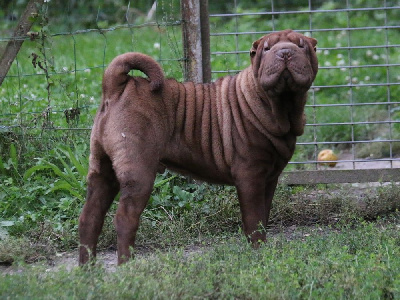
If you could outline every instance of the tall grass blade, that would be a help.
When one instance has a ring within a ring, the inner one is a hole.
[[[1,155],[0,158],[0,173],[4,175],[6,174],[6,169],[3,162]]]
[[[13,142],[10,146],[10,155],[11,161],[16,171],[18,168],[18,157],[16,148],[14,143]]]
[[[71,148],[64,148],[66,149],[61,148],[60,149],[72,163],[75,168],[79,174],[81,176],[85,178],[87,177],[87,172],[88,168],[87,164],[83,163],[84,160],[85,162],[85,158],[78,152],[76,152],[74,153]]]

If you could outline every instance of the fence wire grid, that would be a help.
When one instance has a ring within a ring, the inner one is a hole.
[[[345,0],[335,1],[311,0],[291,1],[251,1],[231,0],[220,3],[209,3],[210,38],[212,79],[236,73],[250,65],[249,52],[252,42],[267,33],[289,28],[318,39],[319,72],[310,92],[306,107],[307,123],[304,135],[298,139],[296,152],[286,171],[323,171],[325,175],[331,170],[400,170],[400,47],[400,1]],[[22,38],[25,42],[0,89],[0,139],[20,137],[43,140],[46,135],[69,135],[73,132],[89,132],[101,95],[101,78],[105,67],[116,55],[129,51],[139,51],[150,55],[160,61],[167,76],[183,80],[183,63],[187,58],[183,55],[182,22],[178,1],[170,0],[157,1],[145,11],[139,11],[133,2],[123,2],[118,9],[120,17],[117,21],[108,19],[100,4],[93,4],[81,18],[91,20],[87,28],[79,28],[83,22],[67,22],[75,1],[65,1],[66,16],[51,16],[51,1],[46,3],[42,12],[46,17],[39,20],[32,30],[36,35]],[[338,157],[338,162],[334,168],[318,164],[317,157],[322,149],[332,149]],[[11,38],[11,27],[0,27],[0,51]]]
[[[332,149],[338,157],[339,161],[333,169],[367,169],[398,168],[400,164],[400,123],[399,91],[400,75],[400,38],[398,21],[400,14],[399,1],[293,1],[291,5],[284,5],[278,1],[269,1],[264,9],[253,9],[242,5],[241,0],[231,1],[232,10],[228,13],[211,13],[210,24],[215,20],[226,20],[224,26],[211,26],[211,37],[213,78],[229,73],[233,74],[249,64],[248,54],[252,41],[269,32],[290,28],[317,39],[318,43],[319,72],[310,93],[306,109],[307,121],[305,133],[298,141],[295,155],[287,170],[325,170],[329,167],[317,164],[318,152],[324,149]]]
[[[182,80],[182,61],[181,20],[179,16],[179,6],[172,0],[158,1],[157,5],[149,6],[147,11],[140,11],[128,2],[115,9],[111,15],[98,4],[92,4],[84,16],[78,16],[73,12],[76,1],[69,0],[62,4],[66,11],[65,15],[59,16],[51,13],[51,1],[45,2],[28,36],[11,37],[18,20],[7,21],[8,26],[0,27],[0,55],[9,41],[23,39],[24,43],[12,65],[0,89],[0,132],[4,134],[9,133],[26,136],[39,135],[43,138],[43,132],[89,131],[101,97],[101,85],[102,75],[109,62],[117,55],[130,51],[147,53],[164,65],[166,75]],[[87,22],[90,28],[80,28]],[[75,18],[80,18],[79,23]],[[6,19],[11,17],[6,15]]]

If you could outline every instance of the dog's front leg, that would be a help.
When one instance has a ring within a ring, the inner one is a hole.
[[[259,242],[265,241],[266,237],[265,229],[268,216],[266,214],[268,207],[266,206],[265,195],[265,176],[257,176],[242,174],[237,180],[235,185],[238,193],[242,218],[244,232],[249,241],[256,247],[258,246]]]
[[[249,172],[246,177],[246,172],[242,173],[237,179],[236,183],[242,216],[243,226],[244,232],[249,241],[253,244],[254,247],[258,247],[260,243],[266,241],[266,226],[268,222],[272,201],[278,181],[278,177],[271,180],[266,181],[263,173],[258,172]]]

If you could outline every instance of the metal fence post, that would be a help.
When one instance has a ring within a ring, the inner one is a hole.
[[[181,0],[181,8],[183,23],[182,36],[183,34],[183,44],[185,61],[184,62],[184,77],[185,81],[192,81],[198,83],[207,82],[211,82],[210,51],[210,38],[209,31],[208,8],[208,0]]]

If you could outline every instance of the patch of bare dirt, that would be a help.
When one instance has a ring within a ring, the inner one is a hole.
[[[70,271],[78,266],[78,250],[75,251],[58,253],[54,256],[50,257],[45,260],[29,264],[30,267],[43,268],[48,272],[62,270]],[[96,264],[104,267],[107,271],[112,272],[116,271],[117,265],[117,252],[113,249],[104,250],[98,251]],[[0,274],[6,275],[7,274],[16,274],[24,272],[26,265],[12,264],[14,265],[0,265]],[[151,256],[156,250],[140,246],[135,249],[135,258]],[[199,246],[193,245],[184,249],[184,255],[187,256],[198,253],[200,253],[208,246]]]

